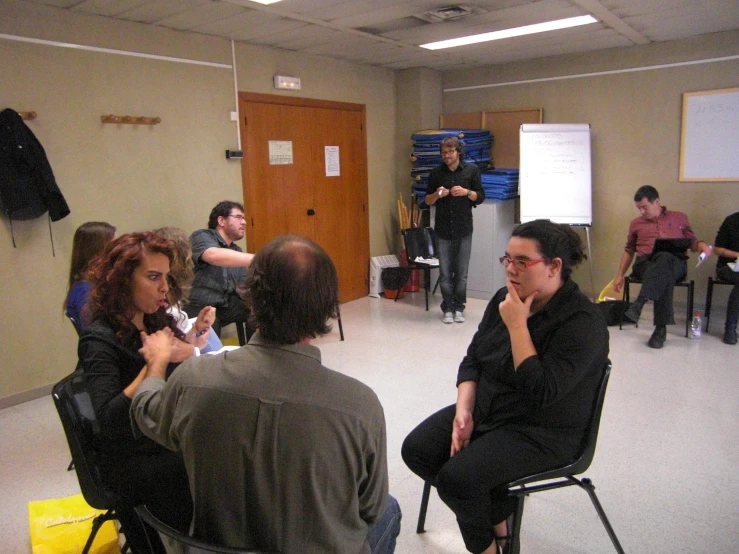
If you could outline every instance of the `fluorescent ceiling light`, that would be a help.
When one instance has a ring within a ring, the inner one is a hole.
[[[436,50],[490,41],[532,34],[561,29],[584,25],[599,21],[592,16],[588,15],[548,22],[530,25],[487,33],[429,43],[420,45],[420,47],[432,50]]]
[[[272,4],[280,1],[282,0],[250,0],[250,1],[261,4],[266,5]]]

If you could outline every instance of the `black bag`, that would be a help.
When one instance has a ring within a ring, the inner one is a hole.
[[[619,325],[623,317],[624,312],[628,309],[631,303],[620,300],[606,300],[608,301],[599,302],[598,305],[605,319],[608,326]]]

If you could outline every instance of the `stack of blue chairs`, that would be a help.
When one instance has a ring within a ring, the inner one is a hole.
[[[493,137],[489,130],[469,129],[433,129],[418,131],[412,135],[413,145],[413,152],[411,156],[412,165],[411,176],[413,189],[417,196],[419,205],[423,206],[427,188],[429,172],[439,166],[443,162],[438,148],[445,137],[458,137],[464,148],[464,162],[477,164],[481,171],[493,167],[491,152]]]
[[[486,170],[481,172],[481,180],[486,199],[495,200],[504,200],[519,197],[519,169],[510,169],[498,168]]]

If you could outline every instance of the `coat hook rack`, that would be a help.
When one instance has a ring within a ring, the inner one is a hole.
[[[22,112],[17,112],[23,120],[33,120],[37,118],[37,113],[34,111],[20,111]]]
[[[132,124],[155,125],[161,122],[161,117],[127,116],[129,115],[121,116],[111,114],[109,115],[102,115],[100,120],[104,123],[125,124]]]

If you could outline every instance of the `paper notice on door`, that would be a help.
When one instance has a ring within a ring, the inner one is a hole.
[[[340,165],[339,146],[325,146],[325,155],[326,175],[327,177],[334,176],[340,176]]]
[[[293,154],[292,141],[273,141],[268,141],[269,157],[269,165],[280,165],[293,164]]]

